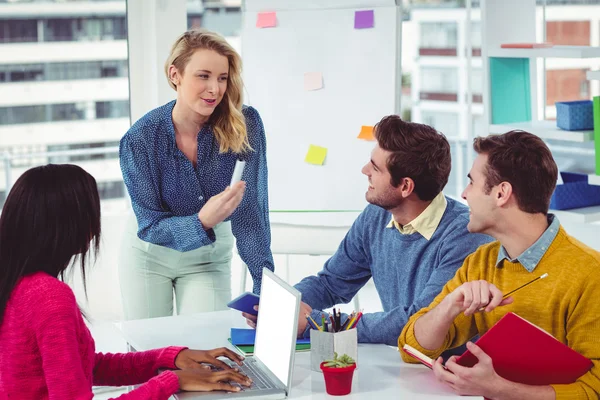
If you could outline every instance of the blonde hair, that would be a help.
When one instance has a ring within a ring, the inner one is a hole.
[[[165,71],[169,85],[176,91],[176,85],[170,80],[169,69],[172,64],[182,74],[190,59],[196,50],[205,49],[214,51],[228,59],[229,69],[227,87],[222,100],[210,118],[221,154],[229,151],[240,153],[251,149],[249,144],[245,120],[242,111],[242,100],[243,82],[241,76],[241,57],[227,42],[223,37],[215,33],[202,29],[192,29],[182,34],[173,45],[169,56],[165,64]]]

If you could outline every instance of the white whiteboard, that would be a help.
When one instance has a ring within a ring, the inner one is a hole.
[[[271,210],[360,210],[366,205],[365,194],[368,186],[367,179],[360,171],[368,161],[375,143],[356,139],[362,125],[373,125],[385,115],[400,113],[400,64],[401,22],[400,9],[393,0],[331,0],[246,0],[245,4],[242,40],[242,51],[246,92],[245,103],[254,106],[262,116],[267,136],[267,152],[269,175],[269,197]],[[304,162],[310,144],[326,147],[328,151],[324,166],[315,166]],[[374,9],[374,29],[354,29],[354,11]],[[323,76],[323,90],[304,91],[304,75],[308,72],[321,72]],[[274,28],[255,28],[259,11],[276,11],[278,25]],[[318,3],[328,3],[319,8]]]

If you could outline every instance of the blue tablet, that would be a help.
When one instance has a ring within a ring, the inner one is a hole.
[[[227,305],[228,307],[234,309],[253,315],[257,315],[258,313],[253,307],[259,304],[260,297],[252,292],[246,292],[231,301]]]

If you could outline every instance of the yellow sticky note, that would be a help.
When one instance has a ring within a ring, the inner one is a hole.
[[[304,89],[307,91],[317,90],[322,89],[323,85],[323,78],[321,72],[309,72],[304,74]]]
[[[265,28],[276,27],[276,12],[260,12],[257,17],[256,26],[258,28]]]
[[[310,145],[308,152],[305,159],[305,162],[310,164],[317,165],[323,165],[327,154],[327,148],[322,147],[314,145]]]
[[[375,139],[374,135],[373,126],[362,126],[361,130],[357,138],[369,141],[374,141]]]

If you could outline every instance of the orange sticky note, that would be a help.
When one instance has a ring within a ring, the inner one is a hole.
[[[308,152],[305,158],[305,162],[310,164],[317,165],[323,165],[327,154],[327,148],[319,146],[313,145],[311,144],[309,148]]]
[[[357,138],[369,141],[374,141],[375,139],[373,130],[373,126],[362,126],[361,130]]]
[[[304,87],[305,91],[309,91],[318,90],[323,88],[323,77],[321,72],[308,72],[304,74]]]
[[[256,26],[258,28],[265,28],[276,27],[276,12],[260,12],[257,17]]]

